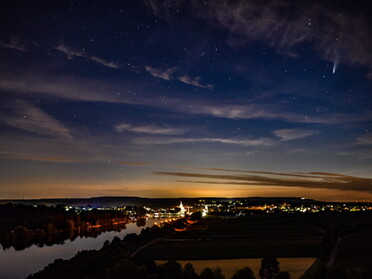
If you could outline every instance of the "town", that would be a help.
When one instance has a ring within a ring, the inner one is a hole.
[[[100,206],[96,207],[92,206],[65,206],[66,211],[70,210],[74,210],[78,212],[95,210],[114,210],[121,211],[133,219],[139,216],[144,216],[148,218],[171,218],[184,217],[185,215],[200,211],[203,217],[208,215],[243,216],[251,214],[256,214],[295,213],[299,213],[346,212],[357,212],[372,211],[372,202],[354,202],[350,203],[336,202],[322,202],[301,198],[291,202],[280,201],[276,202],[264,201],[254,201],[242,199],[201,199],[184,205],[181,199],[179,205],[167,206],[152,206],[148,205],[140,206],[125,205],[121,206]]]

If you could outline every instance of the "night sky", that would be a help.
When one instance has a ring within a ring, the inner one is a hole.
[[[0,9],[0,199],[61,197],[126,196],[157,197],[212,197],[289,196],[313,198],[323,200],[372,200],[372,32],[371,7],[364,1],[151,1],[15,1]]]

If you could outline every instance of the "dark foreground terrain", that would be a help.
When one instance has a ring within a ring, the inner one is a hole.
[[[314,257],[320,254],[320,247],[324,234],[321,228],[304,219],[302,215],[297,216],[264,214],[238,218],[207,218],[194,225],[189,229],[171,236],[143,250],[139,256],[146,256],[153,259],[174,260],[228,259],[235,258],[260,258],[269,256],[280,257]]]
[[[204,218],[191,225],[196,218],[191,220],[183,219],[170,223],[166,223],[143,230],[140,236],[130,235],[126,236],[124,240],[115,239],[110,243],[106,243],[101,250],[81,252],[71,260],[58,260],[30,278],[204,278],[198,277],[166,277],[164,267],[155,265],[154,260],[184,260],[250,258],[274,258],[317,257],[316,261],[305,273],[302,278],[307,279],[338,278],[347,278],[360,279],[371,278],[372,248],[372,214],[360,212],[342,213],[332,212],[314,214],[260,214],[236,218]],[[205,278],[225,278],[215,274]],[[263,278],[280,278],[276,276]]]

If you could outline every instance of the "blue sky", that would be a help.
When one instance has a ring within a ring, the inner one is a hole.
[[[57,1],[32,3],[19,1],[7,6],[1,13],[0,40],[0,157],[0,198],[85,197],[105,195],[131,195],[148,197],[211,196],[301,196],[329,200],[359,200],[372,198],[372,135],[372,105],[371,88],[372,70],[370,6],[362,2],[345,3],[314,1],[310,2],[284,1],[129,1],[94,2],[86,3]]]

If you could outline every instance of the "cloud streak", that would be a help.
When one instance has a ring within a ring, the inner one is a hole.
[[[211,84],[203,84],[200,77],[192,77],[188,75],[182,75],[178,77],[178,80],[186,84],[187,84],[198,87],[208,89],[213,89],[213,85]]]
[[[95,102],[99,101],[103,102],[132,104],[142,104],[144,100],[136,100],[135,96],[123,95],[125,94],[119,95],[117,93],[124,84],[105,80],[96,80],[65,76],[51,76],[47,74],[40,73],[23,76],[19,76],[16,74],[10,77],[0,77],[0,88],[5,91],[15,92],[24,94],[33,93],[40,95],[44,95],[47,97],[57,97],[76,101]]]
[[[47,162],[64,163],[80,163],[85,161],[79,160],[66,158],[48,157],[43,157],[25,156],[17,156],[11,155],[9,156],[1,156],[0,158],[6,159],[17,160],[22,160],[41,161]]]
[[[1,48],[5,48],[19,51],[24,52],[28,52],[28,50],[26,46],[17,39],[13,38],[8,42],[0,41],[0,46]]]
[[[372,135],[370,134],[366,134],[357,138],[357,144],[364,145],[372,145]]]
[[[165,80],[169,80],[173,79],[175,73],[178,69],[173,67],[169,68],[162,69],[156,68],[150,66],[146,66],[145,69],[148,73],[150,73],[153,77],[160,78]]]
[[[135,139],[136,143],[141,144],[158,145],[181,144],[209,143],[213,143],[233,145],[248,146],[271,146],[276,143],[270,139],[266,138],[252,139],[242,139],[220,138],[157,138],[159,139]]]
[[[281,140],[282,141],[289,141],[306,138],[307,137],[318,134],[320,132],[315,130],[294,129],[278,129],[280,130],[276,130],[273,132],[275,136],[279,137]]]
[[[77,57],[85,58],[103,66],[111,68],[117,69],[121,68],[119,64],[115,62],[110,61],[106,61],[105,59],[95,56],[90,56],[86,54],[83,52],[75,50],[63,44],[57,45],[54,49],[66,54],[69,60],[73,60],[76,56]]]
[[[200,102],[198,103],[193,103],[188,111],[189,113],[193,114],[210,115],[215,117],[231,119],[269,119],[283,120],[287,122],[298,123],[312,123],[329,125],[368,121],[372,120],[372,114],[370,113],[362,114],[364,113],[356,114],[329,114],[309,115],[292,112],[290,112],[284,108],[276,107],[272,105],[268,106],[267,104],[241,105],[225,103],[221,103],[217,105],[209,102]],[[174,108],[184,109],[184,107],[180,107],[175,101]]]
[[[70,140],[73,138],[69,130],[64,125],[42,110],[28,102],[24,101],[16,101],[14,104],[14,113],[0,117],[0,120],[6,124],[12,127],[25,131],[42,135],[50,136]]]
[[[139,166],[144,167],[153,166],[155,165],[147,163],[141,162],[120,162],[118,163],[122,165],[133,166]]]
[[[311,174],[309,177],[299,178],[294,178],[290,172],[287,177],[280,177],[280,178],[270,175],[236,175],[214,174],[195,173],[175,172],[152,172],[156,175],[170,177],[184,177],[189,178],[204,179],[206,180],[195,180],[195,184],[200,182],[205,183],[212,184],[216,181],[220,184],[230,184],[228,183],[244,185],[255,185],[265,187],[265,186],[288,187],[313,188],[314,189],[323,189],[344,190],[368,192],[372,193],[372,179],[338,174],[331,174],[329,175],[325,173],[322,175],[318,172],[313,172],[313,174],[320,174],[314,178]]]
[[[135,85],[116,80],[98,80],[66,76],[55,76],[43,73],[34,73],[27,75],[20,75],[16,73],[4,73],[0,79],[0,89],[10,92],[15,92],[23,94],[34,93],[40,95],[45,95],[51,97],[58,97],[76,101],[120,103],[125,104],[140,105],[184,113],[191,115],[203,115],[229,119],[265,119],[269,120],[274,119],[294,123],[312,123],[328,125],[335,125],[347,123],[372,121],[372,116],[371,112],[354,114],[334,114],[318,113],[315,115],[306,115],[289,111],[288,108],[282,107],[275,105],[264,104],[244,105],[221,101],[217,103],[209,100],[198,99],[197,101],[185,98],[167,98],[164,100],[160,100],[149,93],[149,88],[144,85]],[[124,88],[128,88],[141,94],[118,94]]]
[[[206,84],[202,83],[201,78],[200,76],[193,77],[187,74],[182,74],[180,73],[180,69],[176,67],[162,68],[156,68],[149,66],[145,66],[145,70],[153,76],[157,78],[159,78],[170,81],[168,80],[176,79],[181,82],[190,85],[211,90],[215,87],[211,84]]]
[[[126,123],[120,123],[122,124],[115,125],[114,128],[117,132],[121,132],[125,131],[129,132],[142,134],[157,135],[175,135],[184,134],[187,130],[188,129],[169,127],[165,127],[153,125],[142,125],[136,126]]]

